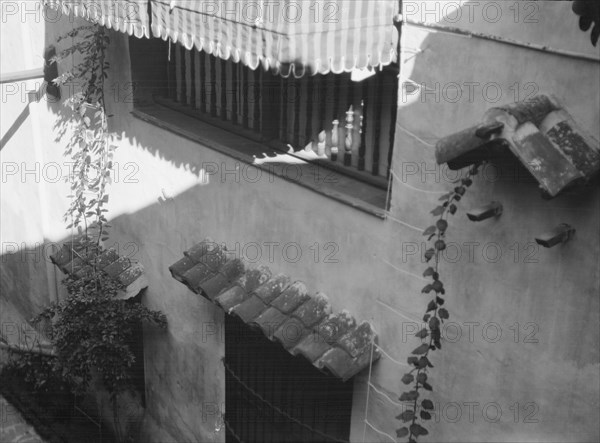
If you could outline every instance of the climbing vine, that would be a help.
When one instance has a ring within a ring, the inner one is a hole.
[[[54,80],[56,86],[72,86],[73,94],[64,102],[71,112],[68,121],[70,128],[63,123],[63,134],[69,129],[71,134],[63,154],[72,161],[72,173],[70,177],[70,203],[64,217],[68,229],[77,229],[70,242],[70,250],[83,261],[82,267],[62,280],[68,294],[64,299],[49,306],[33,319],[34,324],[44,321],[50,325],[48,332],[56,353],[55,357],[45,359],[42,366],[34,367],[37,360],[27,356],[16,362],[16,366],[37,378],[33,386],[40,388],[53,377],[59,376],[73,394],[77,396],[85,395],[96,373],[110,397],[118,440],[122,441],[118,410],[118,396],[134,387],[131,370],[135,362],[135,356],[131,347],[135,330],[142,321],[148,321],[162,327],[166,327],[166,316],[159,311],[150,310],[139,303],[119,299],[118,294],[125,289],[119,281],[99,269],[99,258],[104,250],[102,243],[108,239],[108,221],[106,216],[115,146],[111,144],[111,137],[105,105],[104,86],[110,68],[105,56],[110,40],[104,27],[89,25],[74,29],[57,40],[73,39],[72,45],[57,54],[50,63],[71,58],[73,67]]]
[[[70,205],[65,214],[65,220],[69,222],[67,228],[75,228],[83,230],[94,238],[97,246],[107,238],[106,229],[110,227],[105,216],[109,196],[106,188],[111,182],[115,146],[111,144],[110,134],[108,130],[108,116],[105,110],[104,84],[110,67],[105,55],[110,40],[106,30],[102,26],[88,25],[74,29],[58,39],[59,42],[68,38],[76,39],[71,46],[58,53],[50,62],[57,62],[69,58],[80,61],[53,81],[57,86],[68,85],[76,91],[64,103],[71,111],[72,134],[63,154],[72,161],[72,175],[66,179],[71,183]]]
[[[130,345],[136,325],[141,321],[149,321],[161,326],[167,325],[165,316],[158,311],[152,311],[140,304],[116,299],[118,292],[123,289],[119,282],[104,273],[93,274],[93,269],[89,267],[90,276],[82,278],[70,275],[63,281],[68,293],[67,297],[61,302],[50,305],[33,319],[34,324],[44,320],[51,320],[50,338],[57,353],[57,367],[75,395],[82,395],[86,393],[93,375],[93,369],[97,370],[104,386],[113,399],[118,395],[133,388],[132,376],[130,370],[136,360]]]
[[[429,358],[431,352],[441,349],[441,324],[449,318],[449,313],[445,306],[445,288],[440,276],[440,255],[446,247],[446,236],[448,225],[448,217],[455,214],[457,210],[457,205],[473,182],[473,178],[478,172],[479,164],[470,167],[465,177],[457,180],[457,186],[450,192],[440,197],[441,204],[434,208],[430,213],[437,219],[435,224],[428,227],[423,233],[432,246],[425,251],[425,260],[429,265],[423,273],[424,277],[431,278],[431,282],[425,285],[421,292],[431,297],[423,317],[424,327],[415,335],[421,340],[421,344],[413,350],[407,362],[412,369],[402,377],[401,381],[406,385],[411,385],[411,389],[402,393],[400,397],[400,401],[409,403],[407,409],[397,416],[405,425],[396,431],[399,438],[408,437],[408,442],[415,442],[418,437],[428,435],[428,430],[422,425],[432,418],[431,412],[434,408],[433,401],[422,396],[423,391],[434,391],[428,379],[430,370],[433,366]]]

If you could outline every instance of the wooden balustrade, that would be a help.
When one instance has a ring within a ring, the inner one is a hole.
[[[337,161],[338,152],[339,152],[338,148],[339,134],[338,135],[339,129],[338,130],[339,125],[339,121],[337,119],[332,122],[332,130],[331,143],[332,141],[331,150],[331,155],[330,157],[333,162]]]
[[[353,107],[352,104],[346,113],[346,130],[345,145],[344,162],[344,166],[351,166],[352,160],[353,134],[354,124],[353,126],[354,118],[354,112]]]
[[[363,174],[386,177],[389,171],[394,141],[397,99],[397,70],[385,68],[359,83],[351,81],[349,73],[307,76],[297,80],[292,76],[286,79],[260,69],[253,71],[243,64],[223,60],[195,50],[189,51],[179,45],[171,45],[167,76],[169,87],[168,97],[175,102],[197,111],[200,118],[215,118],[255,133],[267,142],[280,142],[280,146],[292,145],[297,152],[302,150],[313,151],[338,169],[354,170]]]

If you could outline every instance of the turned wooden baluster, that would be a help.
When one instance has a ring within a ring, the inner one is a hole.
[[[303,91],[301,84],[301,79],[297,79],[292,75],[290,75],[290,79],[292,83],[294,94],[294,100],[295,104],[293,108],[294,121],[292,131],[293,129],[293,143],[295,147],[299,148],[304,142],[304,137],[301,137],[300,132],[300,123],[301,99]]]
[[[337,161],[338,149],[338,130],[339,122],[337,119],[332,122],[333,127],[332,130],[332,134],[331,141],[332,139],[331,156],[331,161]]]
[[[175,55],[175,67],[176,85],[176,89],[175,100],[180,103],[184,102],[185,93],[184,84],[185,79],[184,66],[184,59],[183,61],[185,55],[178,45],[174,45]]]
[[[372,175],[379,176],[380,147],[382,116],[382,105],[374,102],[374,116],[372,128],[373,128],[374,140],[372,160]],[[383,85],[381,72],[374,77],[375,86],[376,90],[375,97],[382,97],[383,93]]]
[[[191,51],[187,50],[186,49],[184,58],[185,68],[185,90],[186,94],[184,103],[189,106],[194,107],[195,94],[194,85],[194,76],[193,55]]]
[[[204,73],[203,71],[203,67],[201,63],[202,58],[200,51],[193,51],[194,63],[193,61],[194,74],[193,78],[194,88],[195,93],[194,96],[194,109],[200,110],[204,102],[202,97],[203,89],[203,82],[202,77]]]
[[[237,66],[242,63],[233,63],[231,67],[231,98],[232,102],[231,107],[232,110],[231,115],[231,119],[232,123],[236,124],[240,124],[239,113],[239,79],[238,81],[239,73],[239,67]]]
[[[253,111],[254,115],[254,124],[253,129],[258,132],[261,132],[263,128],[263,119],[261,115],[261,102],[263,94],[262,86],[263,82],[263,73],[261,69],[257,69],[254,74],[254,87],[252,91],[253,95],[252,96],[254,107]]]
[[[359,155],[358,162],[358,170],[362,172],[365,168],[365,162],[366,140],[366,126],[365,119],[366,107],[363,100],[361,100],[361,109],[362,111],[359,120],[359,129],[360,143],[358,155]]]
[[[210,114],[213,118],[217,116],[217,109],[216,105],[217,99],[217,90],[216,86],[217,82],[216,69],[216,58],[207,54],[207,59],[209,63],[210,77],[209,85],[210,89]]]
[[[354,113],[352,104],[346,113],[346,130],[345,145],[344,166],[350,166],[351,164],[353,139],[353,132],[354,124],[353,126],[354,118]]]
[[[223,121],[227,121],[227,92],[228,88],[227,81],[227,71],[226,73],[227,68],[226,66],[227,62],[223,59],[219,59],[220,75],[220,116]]]
[[[249,76],[249,72],[247,66],[241,65],[240,77],[241,93],[241,123],[244,128],[249,128],[249,121],[248,90]]]
[[[394,87],[391,88],[392,97],[391,104],[391,114],[389,134],[389,143],[387,165],[387,171],[386,171],[388,178],[391,170],[393,152],[395,135],[397,114],[398,96],[397,86],[398,84],[398,78],[396,75],[393,82]]]
[[[318,157],[319,156],[324,156],[325,154],[326,140],[326,133],[323,129],[318,135],[317,152]]]
[[[313,117],[313,103],[314,83],[313,78],[305,76],[307,83],[307,103],[305,113],[306,123],[306,127],[304,132],[308,138],[308,142],[310,143],[310,150],[313,150],[314,137],[313,136],[313,127],[312,123]]]
[[[281,102],[280,103],[281,113],[280,111],[279,134],[279,139],[287,143],[289,141],[288,138],[288,97],[287,82],[284,77],[280,77]]]

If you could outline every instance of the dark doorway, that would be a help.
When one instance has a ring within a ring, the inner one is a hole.
[[[236,317],[226,315],[225,319],[226,419],[226,442],[325,442],[349,440],[353,385],[352,379],[344,383],[332,376],[321,372],[302,357],[294,357],[278,343],[269,341],[261,331],[251,328]]]

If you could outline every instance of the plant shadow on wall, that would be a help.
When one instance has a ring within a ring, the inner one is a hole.
[[[110,43],[108,32],[101,26],[88,25],[74,29],[59,39],[76,38],[76,43],[59,52],[51,62],[69,58],[77,60],[72,69],[59,76],[54,82],[59,86],[75,81],[81,88],[64,101],[70,112],[61,112],[56,126],[59,130],[59,137],[70,136],[64,154],[72,163],[70,205],[64,217],[68,227],[77,232],[65,245],[74,262],[79,259],[79,265],[62,281],[68,293],[64,299],[51,304],[33,319],[34,324],[45,322],[55,353],[42,361],[20,352],[11,364],[25,373],[25,377],[39,391],[46,383],[57,385],[79,398],[89,393],[92,383],[99,379],[101,386],[109,395],[114,421],[114,429],[119,442],[133,437],[128,430],[124,433],[119,421],[119,396],[134,389],[132,369],[135,362],[135,355],[131,346],[136,329],[143,320],[166,328],[165,314],[122,299],[119,292],[125,289],[122,283],[102,270],[103,242],[109,240],[108,230],[110,226],[106,217],[114,147],[109,130],[109,116],[105,110],[105,81],[108,77],[109,65],[106,60],[106,49]]]

